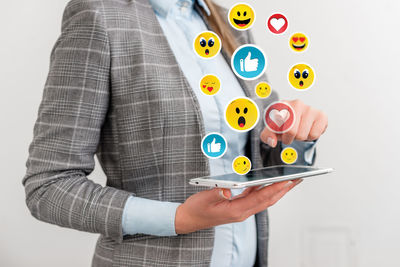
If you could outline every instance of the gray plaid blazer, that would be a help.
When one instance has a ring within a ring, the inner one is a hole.
[[[172,237],[161,237],[144,235],[122,236],[121,221],[124,204],[130,195],[162,201],[181,202],[201,189],[188,184],[189,179],[210,174],[208,160],[201,152],[200,144],[205,133],[198,101],[178,65],[148,0],[73,0],[68,3],[63,16],[62,31],[51,53],[50,68],[34,129],[34,137],[29,149],[26,174],[23,180],[28,208],[37,219],[64,227],[100,234],[92,261],[93,266],[209,266],[213,246],[214,230],[208,229],[189,234]],[[247,151],[255,168],[279,162],[279,151],[260,143],[259,134],[263,124],[262,120],[249,136]],[[266,210],[256,215],[258,234],[258,247],[257,266],[267,266],[268,219]],[[107,177],[107,185],[103,187],[86,178],[93,171],[96,154]],[[239,80],[246,93],[257,102],[261,111],[276,97],[275,93],[267,102],[255,97],[254,86],[258,81],[246,82]],[[235,31],[239,43],[253,42],[247,33]],[[223,52],[229,63],[230,58]]]

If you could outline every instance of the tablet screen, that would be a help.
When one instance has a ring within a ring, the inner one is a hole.
[[[254,181],[262,179],[274,178],[278,176],[282,176],[305,173],[312,171],[319,170],[318,168],[305,166],[274,166],[272,167],[268,167],[260,169],[251,170],[248,174],[244,175],[239,175],[235,173],[220,175],[213,176],[209,177],[210,179],[224,181],[232,181],[239,182]]]

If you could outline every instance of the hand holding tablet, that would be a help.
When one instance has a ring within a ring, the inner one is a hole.
[[[248,188],[241,194],[231,199],[231,193],[229,189],[216,188],[202,191],[191,196],[182,204],[177,209],[175,217],[175,230],[177,234],[185,234],[212,227],[223,224],[239,222],[243,221],[250,216],[260,212],[275,204],[278,201],[289,191],[303,180],[297,180],[295,181],[288,181],[280,182],[261,188],[257,186]]]
[[[284,165],[280,166],[276,166],[256,169],[249,172],[245,175],[241,175],[234,173],[208,177],[204,177],[191,179],[189,183],[193,185],[200,186],[227,188],[242,188],[249,187],[266,185],[283,181],[291,180],[310,177],[329,173],[334,170],[331,168],[319,168],[304,166],[291,166]]]

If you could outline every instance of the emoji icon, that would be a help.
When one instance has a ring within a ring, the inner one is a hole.
[[[290,130],[293,126],[295,122],[295,114],[293,108],[288,104],[284,102],[273,102],[266,108],[264,116],[264,122],[267,128],[271,131],[275,133],[280,134],[284,133]]]
[[[203,77],[200,82],[200,88],[202,92],[206,95],[210,95],[211,96],[217,94],[220,89],[221,85],[220,81],[218,77],[214,75],[208,74]]]
[[[264,53],[261,49],[256,46],[252,45],[243,45],[238,48],[234,53],[231,60],[231,65],[234,72],[237,76],[245,80],[252,80],[256,79],[262,75],[265,71],[267,66],[266,57]]]
[[[254,128],[257,123],[259,119],[259,111],[258,107],[254,101],[248,98],[244,97],[241,97],[234,99],[226,106],[225,111],[225,120],[228,126],[232,129],[239,132],[245,132],[249,131]]]
[[[216,33],[210,31],[206,31],[201,33],[195,38],[194,43],[194,49],[198,56],[203,57],[201,58],[209,59],[213,58],[218,55],[221,49],[221,43],[220,39]]]
[[[232,27],[233,27],[238,30],[242,31],[251,28],[255,21],[256,17],[254,9],[249,5],[245,3],[241,3],[234,5],[229,11],[228,15],[228,19]]]
[[[216,159],[222,157],[225,153],[227,149],[227,144],[226,140],[224,136],[218,133],[210,133],[205,136],[202,140],[201,148],[204,155],[208,157],[209,158]]]
[[[298,156],[297,152],[294,148],[290,147],[286,147],[286,148],[282,150],[281,155],[281,159],[284,163],[289,164],[294,164],[297,160]]]
[[[268,98],[272,92],[271,87],[267,82],[261,82],[257,84],[255,88],[255,91],[258,97],[263,98]]]
[[[289,40],[289,45],[292,50],[296,52],[303,52],[308,49],[309,44],[309,40],[307,36],[305,34],[301,33],[296,33],[292,35]]]
[[[251,169],[251,161],[245,156],[239,156],[235,158],[232,163],[232,167],[234,172],[240,175],[244,175],[248,173]]]
[[[302,91],[309,89],[313,86],[315,79],[315,73],[313,69],[313,68],[306,64],[300,63],[295,65],[289,70],[288,75],[288,80],[290,84],[293,88],[297,90]]]
[[[267,26],[271,33],[276,34],[283,34],[288,28],[288,21],[286,17],[283,14],[277,13],[269,17],[269,18],[267,21]]]

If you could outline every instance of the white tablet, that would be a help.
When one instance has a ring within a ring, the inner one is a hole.
[[[235,173],[206,177],[194,178],[189,181],[190,185],[211,187],[232,188],[242,188],[270,184],[282,181],[291,180],[310,177],[329,173],[334,170],[331,168],[320,168],[305,166],[297,166],[284,165],[280,166],[274,166],[251,170],[250,172],[245,175],[239,175]]]

